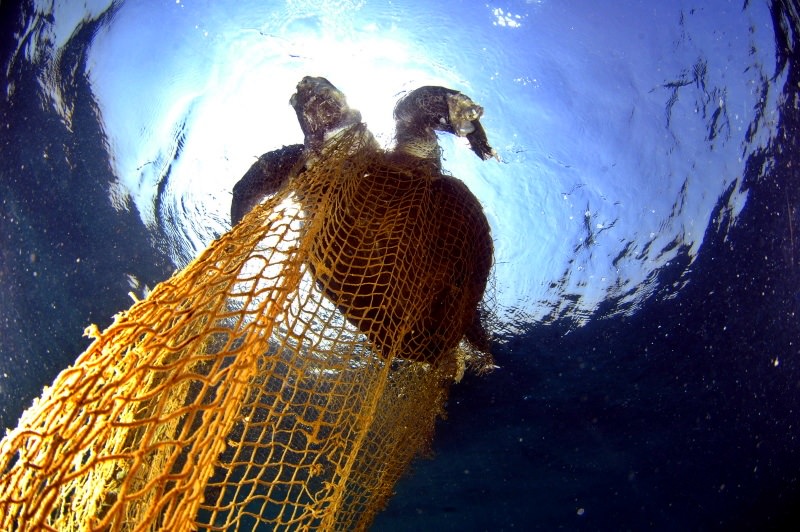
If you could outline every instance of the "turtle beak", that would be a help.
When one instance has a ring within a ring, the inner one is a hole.
[[[470,144],[472,151],[483,160],[487,160],[492,157],[497,157],[496,153],[490,146],[485,132],[479,120],[483,114],[483,108],[474,102],[467,96],[454,90],[452,93],[447,95],[447,101],[449,113],[449,123],[452,127],[453,133],[460,137],[466,137]]]

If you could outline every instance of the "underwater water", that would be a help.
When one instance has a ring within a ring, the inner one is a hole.
[[[288,99],[302,75],[324,75],[342,90],[383,144],[391,143],[391,110],[401,92],[431,83],[461,90],[485,107],[484,127],[501,160],[482,162],[451,137],[442,137],[445,169],[466,183],[484,206],[495,240],[495,271],[487,299],[493,312],[494,352],[499,370],[455,385],[428,458],[418,460],[372,528],[376,530],[685,530],[786,529],[800,522],[800,274],[800,7],[794,1],[571,1],[392,3],[362,1],[178,2],[23,2],[0,5],[3,88],[0,119],[0,422],[12,427],[24,407],[89,344],[80,334],[90,322],[103,327],[138,294],[167,277],[229,228],[230,190],[258,155],[303,138]]]

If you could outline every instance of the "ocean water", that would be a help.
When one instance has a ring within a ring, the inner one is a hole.
[[[445,169],[465,182],[484,205],[496,245],[495,268],[487,300],[493,313],[494,351],[499,370],[455,386],[428,458],[417,460],[373,530],[781,530],[800,525],[800,198],[800,9],[796,1],[678,1],[372,2],[368,1],[202,2],[181,1],[5,2],[0,6],[0,48],[4,74],[0,120],[0,422],[12,427],[24,407],[89,344],[80,334],[90,322],[105,328],[114,313],[130,305],[129,290],[140,294],[184,265],[228,226],[232,186],[260,154],[303,139],[288,99],[302,75],[323,75],[344,91],[383,144],[391,143],[391,110],[400,94],[421,85],[438,84],[461,90],[485,107],[484,127],[501,160],[481,162],[455,138],[442,136]]]

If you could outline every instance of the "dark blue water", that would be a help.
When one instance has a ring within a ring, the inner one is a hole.
[[[0,4],[0,46],[4,77],[0,111],[0,420],[5,427],[89,344],[80,334],[90,322],[106,327],[114,313],[130,305],[129,295],[168,277],[226,228],[231,188],[257,155],[302,138],[286,100],[304,74],[324,75],[340,86],[384,143],[390,141],[390,109],[400,91],[432,82],[461,89],[487,108],[483,123],[503,162],[481,163],[451,140],[445,139],[445,167],[469,185],[487,209],[497,250],[494,286],[490,293],[498,371],[455,385],[429,457],[418,461],[374,526],[374,530],[789,530],[800,525],[800,255],[800,7],[791,1],[615,2],[610,5],[576,0],[490,4],[466,2],[372,4],[368,2],[124,2],[108,5]]]

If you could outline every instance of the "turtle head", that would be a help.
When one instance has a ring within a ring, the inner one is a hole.
[[[297,85],[296,93],[291,96],[290,103],[295,110],[304,136],[306,147],[319,147],[329,135],[343,128],[360,123],[361,115],[359,111],[350,108],[343,93],[325,78],[306,76]]]
[[[455,94],[448,94],[447,99],[449,118],[448,122],[454,134],[460,137],[466,137],[473,152],[482,159],[486,160],[493,157],[497,158],[497,154],[492,147],[488,144],[488,140],[480,121],[484,111],[482,107],[474,102],[467,96],[454,90]]]
[[[490,146],[480,121],[484,109],[464,94],[452,89],[438,86],[424,86],[410,92],[399,101],[394,110],[397,140],[401,150],[406,151],[410,148],[419,156],[439,156],[439,149],[434,131],[441,131],[467,138],[474,153],[484,160],[496,156],[495,151]],[[419,147],[428,145],[427,153]]]

